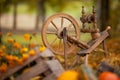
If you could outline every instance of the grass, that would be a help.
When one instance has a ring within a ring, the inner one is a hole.
[[[10,37],[9,37],[4,34],[2,38],[3,43],[4,42],[7,42],[8,39],[11,38],[15,39],[16,41],[22,44],[25,44],[26,42],[24,39],[24,35],[22,34],[15,34]],[[33,38],[29,41],[37,44],[43,44],[41,36],[41,34],[37,34],[36,36],[32,36],[32,34],[30,34],[32,37]],[[90,37],[91,39],[90,34],[80,34],[80,41],[86,42],[89,41]],[[47,41],[50,41],[54,39],[56,37],[54,36],[49,35],[47,39],[49,40]]]
[[[2,40],[2,41],[6,43],[9,38],[13,38],[14,39],[18,42],[22,44],[25,44],[26,42],[24,38],[24,35],[20,34],[15,34],[17,35],[13,35],[12,37],[9,37],[5,35],[3,35]],[[37,44],[42,44],[42,42],[41,35],[39,34],[37,34],[36,37],[32,36],[32,39],[29,41]]]

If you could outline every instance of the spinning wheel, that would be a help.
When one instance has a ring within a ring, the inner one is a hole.
[[[56,54],[63,55],[64,55],[65,65],[66,70],[67,68],[67,63],[68,65],[67,58],[67,54],[72,52],[76,47],[76,46],[82,49],[77,53],[78,58],[73,56],[72,54],[72,58],[76,58],[72,63],[70,66],[71,67],[75,65],[79,60],[78,60],[80,56],[85,57],[84,63],[87,64],[88,62],[88,57],[89,53],[90,53],[95,50],[96,47],[103,43],[103,48],[105,56],[107,55],[107,50],[105,44],[105,40],[109,35],[108,31],[110,30],[110,26],[107,27],[104,31],[100,32],[99,28],[97,28],[96,16],[96,12],[93,6],[93,10],[92,14],[85,15],[84,7],[82,7],[82,17],[80,17],[80,19],[82,23],[82,28],[80,29],[78,24],[75,19],[71,16],[67,14],[62,13],[58,14],[56,14],[48,18],[45,22],[42,27],[42,38],[44,45],[50,49],[52,49],[50,50]],[[92,38],[88,43],[86,43],[79,41],[80,36],[80,32],[86,33],[90,33]],[[91,23],[94,25],[87,28],[86,27],[86,23]]]
[[[50,49],[56,54],[62,55],[64,54],[64,50],[63,35],[63,30],[66,26],[67,34],[68,35],[73,38],[77,40],[79,40],[80,36],[80,29],[78,24],[75,19],[71,16],[67,14],[61,13],[53,15],[46,20],[42,27],[42,38],[44,45]],[[67,41],[66,44],[67,44],[66,46],[67,48],[66,52],[67,54],[72,52],[75,48],[76,47],[74,43],[71,43]]]

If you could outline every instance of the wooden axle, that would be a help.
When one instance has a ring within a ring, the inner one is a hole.
[[[67,39],[70,43],[74,44],[83,49],[87,49],[91,47],[85,43],[81,42],[80,41],[75,39],[68,35],[67,34]]]

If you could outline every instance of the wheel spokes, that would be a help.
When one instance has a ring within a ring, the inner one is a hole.
[[[57,40],[57,36],[53,41],[50,42],[50,46],[51,45]]]
[[[50,34],[56,34],[56,32],[52,32],[48,31],[45,33]]]
[[[52,21],[51,22],[53,25],[57,30],[58,31],[59,30],[55,23]]]
[[[67,43],[68,47],[71,47],[71,42],[70,44],[67,40]]]
[[[60,38],[59,45],[59,50],[61,47],[61,43],[62,45],[61,41],[62,42]]]
[[[46,22],[47,23],[43,25],[43,30],[42,28],[43,32],[42,30],[43,35],[42,36],[44,40],[44,44],[49,48],[52,49],[50,50],[57,54],[64,54],[64,45],[63,40],[62,31],[64,28],[65,26],[67,30],[67,35],[72,37],[73,38],[80,38],[78,37],[79,33],[77,26],[78,26],[74,19],[72,17],[65,14],[56,14],[58,15],[54,15],[49,18]],[[74,44],[68,41],[67,41],[66,45],[67,49],[66,47],[67,53],[73,52],[71,51],[75,48]]]
[[[69,24],[67,27],[68,32],[72,26],[72,24]]]
[[[62,16],[61,21],[61,28],[63,28],[63,20],[64,18]]]

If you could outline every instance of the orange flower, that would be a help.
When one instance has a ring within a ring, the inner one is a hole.
[[[70,70],[63,72],[58,78],[57,80],[79,80],[79,75],[76,71]]]
[[[17,56],[13,56],[13,60],[16,61],[18,60],[18,57]]]
[[[7,36],[12,36],[12,34],[13,33],[9,32],[8,31]]]
[[[6,55],[6,59],[9,61],[12,61],[13,60],[13,56],[11,55]]]
[[[21,49],[20,52],[23,53],[27,52],[28,50],[29,49],[25,47]]]
[[[30,40],[31,36],[28,34],[24,34],[24,39],[26,40]]]
[[[8,39],[7,42],[9,43],[13,43],[14,41],[14,39],[10,38],[12,39]]]
[[[0,49],[0,54],[3,53],[3,50]]]
[[[13,61],[8,61],[10,67],[13,68],[14,68],[16,64],[15,61],[11,60]]]
[[[2,64],[0,67],[0,72],[7,72],[8,69],[7,64],[3,63]]]
[[[19,59],[18,59],[17,63],[18,61],[18,65],[22,65],[23,63],[23,59],[21,58]]]
[[[17,42],[16,41],[13,45],[13,47],[17,49],[20,48],[20,44]]]
[[[99,80],[119,80],[119,78],[115,73],[109,72],[104,72],[99,75]]]
[[[35,51],[34,50],[30,50],[29,53],[30,57],[31,56],[35,55]]]
[[[28,58],[29,57],[28,54],[23,54],[22,57],[23,61],[26,61]]]
[[[3,44],[0,48],[3,50],[6,50],[6,46],[4,45]]]
[[[30,49],[31,48],[34,48],[36,46],[34,45],[36,44],[33,43],[29,44]]]
[[[5,55],[4,51],[0,50],[0,57],[5,56]]]

